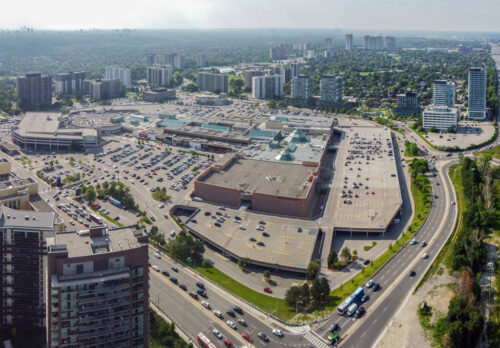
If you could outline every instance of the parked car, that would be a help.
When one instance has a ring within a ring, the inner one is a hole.
[[[268,293],[272,293],[272,289],[269,287],[264,287],[264,292]]]

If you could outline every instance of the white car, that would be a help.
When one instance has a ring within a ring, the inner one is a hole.
[[[223,336],[217,329],[213,329],[212,332],[218,339],[222,339],[223,337]]]
[[[245,320],[241,318],[240,318],[236,321],[239,321],[237,322],[244,326],[247,326],[247,324]]]
[[[210,309],[211,309],[211,307],[209,303],[205,301],[202,301],[201,303],[205,308]]]
[[[155,271],[159,272],[160,270],[158,266],[154,265],[152,265],[152,267]]]
[[[414,245],[418,243],[417,242],[416,239],[412,239],[410,243],[410,245]]]
[[[158,207],[160,209],[164,208],[165,206],[165,204],[164,203],[160,203]]]
[[[241,230],[246,230],[246,227],[244,225],[240,225],[239,228]]]
[[[278,329],[273,329],[272,332],[274,334],[277,336],[282,337],[284,336],[282,331]]]
[[[231,321],[227,321],[226,324],[230,327],[235,330],[237,329],[237,327],[234,322]]]
[[[422,259],[426,259],[430,256],[426,253],[425,253],[422,255]]]
[[[161,256],[157,251],[154,255],[156,258],[161,259]]]

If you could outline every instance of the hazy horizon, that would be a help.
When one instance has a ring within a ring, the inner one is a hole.
[[[256,0],[252,1],[210,0],[156,1],[150,0],[134,1],[130,0],[114,1],[89,0],[81,7],[68,6],[67,0],[47,0],[42,2],[29,0],[22,2],[10,2],[2,6],[3,10],[0,14],[0,28],[5,29],[18,29],[22,27],[30,27],[40,30],[120,29],[266,29],[338,29],[358,31],[366,30],[375,31],[438,31],[471,32],[500,32],[500,22],[496,17],[500,10],[500,1],[488,0],[478,0],[473,3],[463,0],[422,0],[418,2],[406,0],[353,0],[349,1],[333,0],[312,0],[307,3],[294,0]]]

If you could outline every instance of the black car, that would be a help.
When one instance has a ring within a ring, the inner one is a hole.
[[[260,241],[256,243],[258,244],[257,245],[261,246],[265,246],[264,242]]]
[[[190,294],[189,295],[195,299],[198,299],[198,295],[194,292],[192,291],[188,293]]]
[[[233,306],[233,310],[238,313],[242,315],[243,314],[243,310],[238,306]]]
[[[256,239],[253,237],[252,236],[249,240],[253,242],[256,242]]]
[[[210,216],[211,214],[211,212],[207,211],[203,214],[205,214],[205,216]]]
[[[262,235],[265,237],[269,237],[269,234],[266,232],[262,232]]]
[[[174,283],[177,284],[177,278],[172,276],[173,277],[168,278]]]
[[[162,271],[162,274],[168,277],[170,276],[168,271]]]
[[[362,316],[365,312],[365,311],[364,307],[359,307],[356,311],[354,315],[355,318],[358,318]]]
[[[207,294],[205,290],[201,289],[197,289],[197,293],[201,296],[205,298],[207,297]]]
[[[221,227],[221,224],[219,222],[215,222],[214,225],[214,226],[219,227]]]
[[[269,339],[265,333],[261,332],[259,332],[258,335],[258,337],[262,339],[263,341],[268,342],[269,340]]]
[[[226,312],[229,316],[234,317],[235,317],[235,313],[230,309],[229,308]]]
[[[369,259],[365,259],[363,263],[365,265],[366,265],[370,264],[370,260]]]
[[[179,283],[179,287],[185,291],[187,291],[187,289],[186,285],[181,283],[180,285]]]
[[[172,269],[172,270],[178,273],[179,271],[177,267],[174,266],[170,268]]]
[[[331,325],[330,330],[330,332],[334,332],[335,331],[340,330],[340,327],[338,323],[334,323],[336,324]]]
[[[372,291],[376,292],[377,291],[381,288],[380,287],[379,283],[374,283],[371,288],[372,290]]]
[[[370,296],[367,294],[366,294],[361,297],[361,302],[365,302],[369,300]]]
[[[411,272],[410,270],[409,276],[412,277],[416,275],[416,273],[413,269]]]
[[[197,282],[196,285],[198,287],[201,289],[205,289],[205,287],[203,283],[201,282]]]

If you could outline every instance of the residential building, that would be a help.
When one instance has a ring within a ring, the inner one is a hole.
[[[316,55],[314,50],[308,50],[307,53],[306,57],[308,58],[306,59],[311,59],[315,58]]]
[[[110,99],[118,97],[124,95],[125,89],[123,84],[121,80],[84,80],[84,93],[90,96],[91,99],[95,100]]]
[[[283,77],[283,83],[287,83],[291,81],[292,77],[292,67],[286,66],[282,66],[281,68],[281,72],[280,72]]]
[[[31,209],[30,204],[30,197],[36,195],[38,192],[38,182],[31,177],[21,178],[15,173],[11,172],[11,162],[6,158],[1,157],[0,160],[0,205],[6,207],[14,209],[29,210]]]
[[[245,72],[244,70],[245,82],[245,87],[251,89],[252,87],[252,78],[256,76],[261,76],[265,75],[265,72],[261,70],[246,70]]]
[[[163,54],[151,54],[147,56],[147,65],[149,66],[158,65],[162,65],[166,63],[166,56]]]
[[[297,45],[297,49],[303,51],[307,51],[312,49],[312,43],[302,42]]]
[[[200,90],[202,90],[217,93],[228,93],[228,77],[226,74],[222,74],[207,72],[203,72],[199,71],[197,77],[197,85]]]
[[[351,51],[353,47],[353,34],[346,34],[345,48],[347,51]]]
[[[270,48],[270,59],[273,60],[277,60],[286,59],[286,57],[288,52],[285,48],[281,47],[273,47],[275,48]]]
[[[79,92],[83,92],[83,82],[85,79],[85,72],[70,72],[66,73],[62,73],[55,76],[55,90],[56,94],[69,95],[73,95]]]
[[[46,276],[47,302],[46,331],[47,347],[71,348],[76,347],[126,347],[145,348],[149,346],[149,293],[148,250],[147,237],[144,231],[129,227],[118,228],[111,230],[104,226],[94,226],[87,230],[57,233],[47,241],[48,249],[47,278]]]
[[[365,36],[364,37],[364,48],[370,50],[379,50],[384,48],[384,38],[381,36],[373,36],[367,35]]]
[[[456,107],[440,106],[431,105],[426,107],[423,113],[423,127],[425,130],[429,130],[434,127],[438,130],[446,132],[452,127],[457,127],[459,115],[459,111]]]
[[[164,102],[170,100],[172,100],[176,98],[176,93],[175,89],[168,89],[165,87],[158,87],[154,88],[151,88],[151,90],[145,91],[142,96],[144,101],[152,102],[157,103]]]
[[[173,69],[171,65],[154,65],[147,68],[147,75],[146,77],[149,84],[153,86],[168,86],[172,80],[173,76]]]
[[[468,76],[468,118],[472,120],[485,120],[487,116],[486,101],[487,81],[487,77],[485,69],[481,68],[470,68]]]
[[[185,57],[182,55],[176,54],[174,57],[174,64],[173,64],[175,68],[179,69],[183,69],[185,64]]]
[[[292,99],[297,99],[308,100],[313,98],[314,86],[314,77],[305,75],[300,75],[293,78],[292,77],[291,96]]]
[[[320,79],[320,102],[323,104],[335,104],[341,102],[343,97],[343,79],[341,76],[329,75],[322,75]]]
[[[207,65],[206,59],[206,55],[203,53],[201,53],[197,55],[197,66],[200,67],[206,67]]]
[[[301,73],[302,67],[300,63],[293,62],[295,63],[291,63],[292,73],[292,78],[300,75]]]
[[[447,106],[452,108],[455,107],[455,83],[450,81],[442,80],[435,80],[433,88],[433,106]]]
[[[131,70],[128,68],[123,68],[115,66],[107,66],[105,72],[105,80],[118,80],[122,81],[123,84],[128,90],[131,86]]]
[[[396,48],[396,38],[393,36],[386,36],[385,39],[385,47],[390,50],[392,50]]]
[[[276,74],[275,75],[259,76],[253,77],[252,90],[252,97],[256,99],[262,99],[281,98],[283,95],[283,81],[284,79],[282,75]]]
[[[396,94],[396,101],[397,107],[392,110],[397,115],[407,115],[405,116],[413,115],[417,115],[420,111],[419,99],[417,93],[408,91],[404,94]]]
[[[31,74],[26,74],[25,76],[17,78],[17,91],[21,104],[26,108],[32,110],[37,110],[49,107],[52,105],[52,77],[43,75],[40,73],[33,73]]]
[[[331,38],[325,38],[325,49],[328,50],[332,49],[333,47],[333,39]]]
[[[2,329],[17,328],[41,328],[45,326],[46,289],[44,285],[46,278],[45,270],[47,266],[47,238],[53,237],[54,233],[55,213],[11,209],[5,206],[0,206],[0,285],[2,297],[0,304],[0,325]]]

